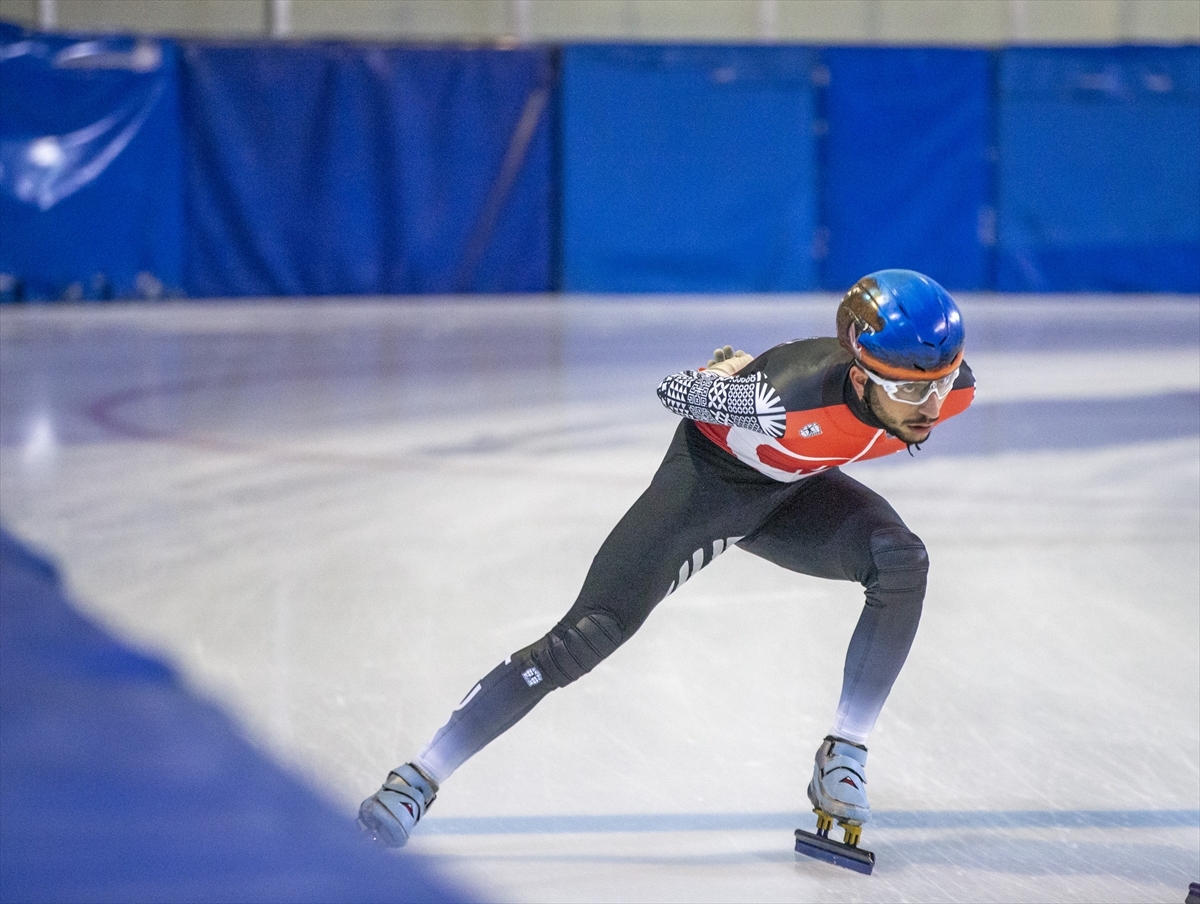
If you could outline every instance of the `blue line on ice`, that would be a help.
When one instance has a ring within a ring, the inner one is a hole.
[[[721,813],[558,815],[430,818],[421,828],[424,834],[462,835],[479,834],[546,834],[644,832],[788,830],[806,826],[812,820],[811,813]],[[1138,810],[883,811],[872,815],[872,829],[890,829],[1111,828],[1168,828],[1200,826],[1200,810],[1166,809],[1144,811]]]

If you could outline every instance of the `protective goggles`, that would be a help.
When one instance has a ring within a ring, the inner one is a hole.
[[[944,377],[934,380],[895,382],[884,379],[865,368],[862,368],[871,381],[882,387],[889,398],[895,401],[911,405],[921,405],[935,392],[940,400],[945,400],[959,374],[958,368]]]

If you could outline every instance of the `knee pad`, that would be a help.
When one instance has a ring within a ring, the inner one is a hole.
[[[582,617],[573,625],[560,624],[546,636],[522,652],[537,664],[552,687],[562,687],[587,674],[623,642],[623,633],[615,618],[604,613],[590,613]]]
[[[904,528],[890,528],[875,532],[870,539],[872,558],[876,572],[874,579],[868,584],[868,589],[875,592],[868,596],[899,594],[908,597],[915,596],[916,602],[920,602],[924,596],[929,563],[926,547],[917,536]],[[876,605],[888,602],[883,599],[876,599]]]

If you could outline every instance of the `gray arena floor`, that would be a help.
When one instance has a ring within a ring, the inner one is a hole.
[[[813,825],[804,795],[813,752],[833,719],[845,646],[859,612],[860,588],[791,575],[737,550],[666,600],[636,637],[583,682],[557,693],[448,781],[412,845],[495,901],[1181,901],[1200,871],[1200,305],[1196,298],[965,296],[961,299],[979,398],[917,453],[851,466],[848,472],[883,493],[928,545],[933,565],[923,624],[911,656],[870,742],[872,821],[862,841],[879,859],[869,878],[794,855],[791,830]],[[648,481],[676,423],[653,393],[662,375],[702,363],[717,343],[758,351],[785,339],[832,333],[834,298],[422,299],[0,309],[0,515],[11,531],[60,558],[76,597],[119,634],[170,656],[201,691],[227,704],[253,737],[350,814],[391,768],[416,752],[481,674],[546,631],[570,605],[597,545]]]

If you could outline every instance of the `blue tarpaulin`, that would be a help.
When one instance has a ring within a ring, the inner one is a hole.
[[[183,57],[187,203],[186,283],[190,295],[217,296],[549,291],[550,287],[551,155],[549,116],[554,78],[552,54],[547,50],[427,49],[332,43],[274,44],[187,45]]]
[[[868,272],[895,267],[921,270],[951,289],[983,289],[989,285],[992,236],[991,107],[991,54],[987,51],[917,48],[842,48],[822,50],[818,81],[827,83],[822,93],[823,139],[821,194],[822,250],[821,284],[827,289],[844,290]]]
[[[1017,48],[1000,52],[998,223],[999,227],[998,289],[1031,291],[1200,291],[1200,48]]]
[[[642,291],[673,292],[788,291],[814,289],[817,284],[812,248],[816,217],[816,178],[812,125],[811,50],[795,47],[647,46],[569,46],[563,56],[562,197],[562,289],[569,291]]]
[[[183,198],[176,45],[169,41],[113,37],[79,39],[28,33],[11,26],[0,26],[0,296],[29,298],[151,296],[180,291],[182,280]]]

